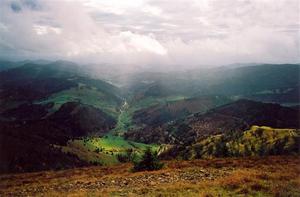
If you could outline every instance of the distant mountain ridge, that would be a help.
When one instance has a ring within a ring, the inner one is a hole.
[[[280,64],[278,65],[264,64],[262,65],[248,66],[235,68],[227,67],[223,67],[207,69],[202,69],[184,72],[156,73],[141,73],[134,75],[127,81],[127,85],[128,91],[132,92],[140,98],[149,96],[158,97],[177,95],[184,95],[187,97],[194,97],[206,95],[221,95],[231,97],[236,99],[247,98],[259,101],[282,103],[297,103],[300,99],[300,94],[299,90],[300,84],[300,64]]]
[[[139,130],[127,132],[125,135],[128,139],[149,143],[154,143],[158,141],[160,143],[177,143],[188,144],[210,135],[222,134],[230,132],[234,132],[238,133],[248,129],[253,125],[259,125],[268,126],[276,128],[300,128],[299,121],[300,118],[299,111],[291,108],[281,106],[277,104],[269,104],[246,100],[240,100],[235,102],[231,103],[212,109],[206,113],[202,114],[195,114],[169,124],[166,124],[152,127],[150,126]]]
[[[231,100],[225,97],[221,96],[201,96],[197,97],[175,101],[166,102],[166,104],[156,105],[147,108],[143,108],[134,112],[133,117],[133,122],[138,125],[142,125],[144,124],[153,126],[162,124],[167,122],[176,120],[198,112],[204,113],[208,110],[226,103],[230,102]]]

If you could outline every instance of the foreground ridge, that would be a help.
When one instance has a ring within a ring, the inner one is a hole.
[[[246,195],[261,195],[265,196],[274,195],[282,195],[288,193],[293,196],[300,193],[300,184],[298,176],[300,172],[299,166],[300,160],[299,156],[272,156],[274,157],[255,158],[257,157],[245,158],[231,158],[200,160],[186,161],[172,161],[166,162],[166,167],[161,170],[153,172],[142,172],[134,173],[129,170],[133,167],[129,164],[124,164],[113,167],[90,167],[59,171],[47,171],[32,173],[5,175],[0,176],[0,196],[7,196],[44,195],[51,196],[69,195],[82,196],[94,195],[107,196],[141,196],[139,195],[154,196],[160,195],[163,196],[176,196],[235,195],[239,194]]]

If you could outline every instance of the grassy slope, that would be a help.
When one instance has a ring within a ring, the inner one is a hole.
[[[203,160],[185,161],[179,162],[174,160],[166,163],[165,167],[161,170],[153,172],[144,172],[134,173],[130,172],[131,164],[126,164],[110,167],[92,167],[58,171],[50,171],[12,175],[4,175],[0,176],[0,196],[37,196],[41,195],[54,196],[300,196],[300,181],[299,177],[300,171],[299,167],[300,163],[299,157],[276,156],[278,157],[248,158],[234,158]]]
[[[118,112],[117,110],[118,104],[111,99],[107,98],[105,94],[94,87],[88,87],[83,84],[78,84],[78,87],[62,91],[52,95],[48,98],[38,102],[39,103],[47,103],[51,102],[55,103],[53,109],[56,110],[63,104],[67,102],[74,101],[80,101],[81,103],[91,105],[102,110],[113,117],[117,117],[118,116]]]
[[[180,100],[185,98],[184,96],[176,95],[178,96],[158,97],[149,97],[136,101],[127,103],[122,106],[119,114],[116,128],[114,129],[112,133],[119,135],[121,135],[125,132],[129,130],[137,127],[132,121],[133,116],[134,112],[140,109],[146,108],[159,104],[164,104],[171,101],[175,101]]]
[[[135,149],[138,151],[142,151],[146,149],[147,147],[151,147],[151,148],[155,149],[159,146],[153,145],[148,145],[141,143],[133,142],[124,140],[124,138],[117,136],[108,135],[102,138],[96,138],[88,139],[86,142],[87,146],[89,146],[92,148],[100,148],[104,149],[104,151],[116,152],[116,153],[120,152],[124,152],[127,149]]]
[[[124,101],[123,104],[120,109],[119,115],[117,120],[117,124],[115,128],[112,131],[113,134],[117,135],[121,135],[125,132],[134,127],[133,123],[132,122],[132,110],[131,110],[129,105],[128,105],[127,101]]]
[[[104,165],[113,165],[119,163],[117,159],[117,154],[122,154],[128,149],[133,149],[139,157],[147,147],[151,147],[154,150],[159,150],[159,145],[149,145],[128,141],[119,136],[108,135],[102,138],[94,137],[69,141],[67,145],[61,148],[63,151],[77,155],[81,159],[93,163]],[[91,105],[102,110],[117,119],[117,123],[116,128],[112,130],[111,134],[121,134],[133,126],[131,122],[132,112],[133,110],[127,104],[119,110],[117,105],[114,101],[107,99],[105,94],[93,87],[89,87],[79,82],[78,87],[62,91],[52,95],[47,99],[39,101],[38,103],[45,103],[54,102],[53,110],[56,110],[63,104],[70,101],[79,101],[85,104]],[[99,152],[95,149],[101,150]]]
[[[283,147],[281,147],[287,151],[293,147],[294,147],[296,143],[295,139],[300,137],[299,134],[299,130],[291,129],[276,129],[269,127],[264,126],[260,127],[256,126],[252,126],[251,129],[245,132],[241,139],[241,144],[245,145],[242,149],[242,147],[239,148],[245,151],[245,146],[252,146],[256,152],[259,152],[261,147],[265,144],[266,151],[270,150],[279,142],[283,142]]]
[[[134,112],[140,109],[146,108],[159,104],[164,104],[171,101],[175,101],[180,100],[186,98],[183,96],[178,95],[178,96],[158,97],[148,97],[134,102],[130,104],[128,104],[124,107],[119,116],[118,119],[117,125],[113,132],[114,133],[119,135],[122,134],[130,129],[133,129],[139,127],[132,122]]]
[[[134,126],[132,122],[132,113],[131,113],[127,110],[122,112],[121,113],[118,117],[116,129],[115,127],[114,132],[118,134],[119,132],[120,134],[125,132],[129,129],[133,128]]]
[[[103,165],[113,165],[119,163],[117,159],[117,154],[125,154],[126,150],[130,149],[134,150],[135,154],[138,156],[142,155],[146,148],[150,148],[154,151],[158,151],[161,147],[157,145],[152,145],[134,142],[125,140],[124,138],[119,136],[108,135],[101,138],[97,137],[93,137],[82,139],[72,140],[68,142],[67,146],[62,147],[63,151],[77,155],[81,159],[86,161]]]
[[[258,155],[281,154],[287,154],[296,153],[300,150],[297,147],[299,136],[299,130],[293,129],[277,129],[269,127],[263,126],[252,126],[250,130],[244,132],[242,135],[233,137],[234,136],[227,137],[223,135],[219,135],[211,136],[201,141],[193,146],[193,156],[194,158],[197,154],[203,157],[218,156],[245,156]],[[227,149],[224,152],[224,146]]]

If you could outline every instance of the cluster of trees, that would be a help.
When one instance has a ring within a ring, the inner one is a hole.
[[[94,151],[94,152],[99,153],[104,151],[104,148],[100,147],[101,148],[97,147]]]
[[[132,170],[135,172],[138,171],[149,171],[158,170],[162,168],[164,164],[161,162],[159,160],[157,152],[152,151],[150,148],[147,148],[144,153],[140,158],[135,154],[133,149],[127,149],[125,154],[118,154],[117,157],[120,162],[132,162],[134,165]]]
[[[147,148],[144,154],[140,160],[132,162],[134,163],[133,171],[146,171],[144,170],[150,171],[162,169],[161,168],[165,165],[159,161],[157,152],[152,152],[150,148]]]

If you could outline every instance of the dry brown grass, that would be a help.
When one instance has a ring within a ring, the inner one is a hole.
[[[255,192],[260,193],[265,195],[278,196],[296,196],[300,196],[300,180],[299,176],[300,172],[299,159],[297,158],[288,158],[272,157],[265,160],[259,159],[256,166],[240,168],[233,173],[231,175],[219,180],[216,185],[218,185],[230,191],[240,194],[252,194]]]
[[[128,196],[230,196],[234,195],[249,196],[300,196],[300,158],[291,156],[281,156],[277,157],[255,158],[234,158],[203,160],[185,161],[167,161],[164,169],[152,172],[140,172],[134,173],[130,172],[131,164],[123,164],[118,166],[108,167],[94,167],[73,169],[54,172],[50,171],[8,175],[4,175],[0,176],[0,196],[13,195],[11,196],[22,195],[71,196],[119,196],[123,195]],[[188,172],[197,169],[204,169],[215,177],[214,179],[193,179],[192,181],[180,179],[175,179],[171,182],[159,182],[158,178],[167,173],[172,175],[184,172]],[[138,181],[146,176],[151,176],[153,184],[149,184],[149,181],[143,182]],[[125,180],[134,180],[124,185],[119,185],[119,183]],[[96,185],[100,181],[106,182],[106,185]],[[217,177],[218,172],[223,174]],[[116,180],[116,184],[111,182]],[[84,185],[86,187],[78,187]]]

